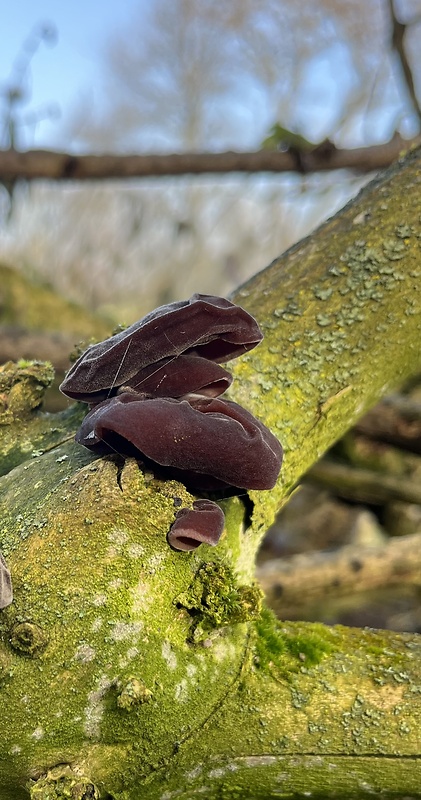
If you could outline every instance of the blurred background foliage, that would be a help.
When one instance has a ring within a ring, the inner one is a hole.
[[[140,4],[126,24],[111,31],[98,54],[100,70],[97,86],[84,86],[75,105],[61,109],[56,138],[59,149],[75,153],[258,150],[275,122],[317,144],[327,138],[339,148],[365,146],[390,140],[396,131],[409,138],[419,132],[420,112],[408,86],[396,41],[396,25],[404,26],[404,49],[417,92],[421,93],[421,60],[417,44],[421,35],[421,0],[370,0],[339,1],[305,0],[298,4],[290,0],[155,0]],[[0,232],[0,258],[92,310],[105,312],[116,321],[131,322],[147,309],[198,290],[225,294],[264,266],[352,197],[367,177],[338,170],[334,173],[205,176],[118,181],[86,184],[35,182],[14,187],[14,203],[8,218],[9,196],[3,186],[3,222]],[[30,103],[31,80],[36,81],[37,50],[56,43],[49,55],[52,71],[60,46],[54,35],[55,25],[37,25],[25,41],[3,91],[3,146],[23,146],[29,126],[44,115],[57,115],[56,105],[32,110]]]
[[[59,97],[40,109],[31,107],[31,90],[40,48],[56,44],[49,55],[52,71],[58,48],[54,23],[36,25],[28,35],[0,91],[0,147],[22,149],[38,140],[29,134],[45,116],[56,121],[56,148],[71,153],[157,153],[261,149],[276,124],[317,144],[327,139],[338,148],[366,147],[391,140],[398,132],[406,140],[419,135],[421,120],[421,0],[189,0],[152,0],[140,4],[127,23],[110,31],[98,54],[98,84],[86,85],[75,104],[58,109]],[[49,358],[63,372],[71,341],[106,336],[117,322],[129,324],[155,306],[199,292],[226,295],[338,209],[372,176],[339,169],[331,172],[263,174],[134,179],[82,183],[37,181],[0,185],[0,260],[5,264],[0,271],[0,359],[35,356]],[[421,502],[408,501],[407,482],[414,488],[421,474],[420,454],[408,456],[395,439],[385,445],[368,430],[353,433],[330,455],[353,470],[369,470],[380,483],[391,476],[400,483],[392,500],[387,495],[387,479],[381,494],[363,492],[364,475],[354,492],[345,486],[318,487],[313,474],[284,511],[262,548],[260,576],[279,615],[421,631],[419,556],[421,541]],[[402,582],[370,580],[379,552],[389,565],[396,557],[395,536],[419,536],[401,570]],[[303,586],[315,585],[321,572],[318,551],[345,557],[336,572],[336,596],[332,598],[327,582],[303,605]],[[292,576],[291,603],[275,596],[264,569],[275,558],[282,558]],[[421,394],[415,383],[399,397],[410,403],[409,417],[398,417],[398,425],[421,437]],[[366,585],[355,593],[348,575],[361,548],[372,550]],[[310,550],[308,563],[299,559]]]

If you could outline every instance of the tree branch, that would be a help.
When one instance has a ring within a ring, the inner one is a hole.
[[[235,293],[234,299],[257,317],[263,326],[265,338],[261,346],[233,366],[235,399],[258,415],[279,437],[285,448],[286,456],[279,485],[268,497],[258,493],[255,498],[256,532],[261,524],[267,528],[299,479],[381,396],[421,370],[421,353],[417,345],[421,330],[419,244],[421,205],[419,186],[419,149],[361,190],[357,199],[320,227],[316,233],[294,246],[268,268],[257,275]]]
[[[314,602],[346,594],[404,584],[421,585],[421,533],[405,536],[392,538],[382,546],[376,547],[346,546],[334,552],[316,552],[297,555],[287,559],[273,559],[260,567],[257,572],[258,579],[272,608],[278,609],[282,615],[282,608],[309,606]],[[304,596],[302,589],[303,585],[307,586]]]
[[[95,458],[71,441],[42,454],[32,452],[30,429],[40,415],[16,400],[20,415],[9,424],[20,448],[20,464],[0,479],[0,545],[12,574],[16,600],[0,614],[0,669],[2,712],[0,731],[0,800],[21,800],[30,778],[33,800],[67,793],[78,799],[96,794],[125,800],[233,796],[260,798],[307,795],[346,797],[421,796],[419,783],[421,694],[420,636],[337,628],[305,623],[276,623],[267,611],[259,615],[258,594],[252,584],[256,551],[268,525],[300,477],[381,395],[421,369],[421,313],[419,247],[421,235],[421,151],[414,151],[366,187],[355,201],[238,290],[235,299],[253,313],[264,328],[265,342],[235,364],[235,397],[277,433],[285,448],[285,462],[277,488],[270,492],[250,492],[251,503],[240,496],[223,500],[227,529],[214,551],[203,545],[191,554],[171,552],[164,539],[180,505],[190,505],[193,499],[182,484],[142,470],[135,460]],[[50,442],[55,417],[44,437]]]
[[[22,152],[14,150],[0,151],[0,180],[5,181],[44,179],[59,180],[81,180],[122,179],[132,177],[151,177],[190,174],[241,172],[251,173],[260,172],[288,172],[297,170],[296,160],[292,154],[262,149],[255,152],[191,153],[144,155],[77,155],[41,150]],[[371,147],[348,150],[333,149],[325,153],[316,150],[305,155],[305,168],[307,172],[347,169],[363,172],[375,171],[388,166],[406,149],[411,146],[411,142],[396,135],[387,143]]]
[[[421,454],[421,402],[399,394],[395,394],[387,397],[373,409],[368,412],[356,425],[356,430],[369,438],[382,441],[415,453]]]
[[[396,476],[382,473],[374,470],[357,468],[328,458],[324,458],[309,470],[306,477],[309,482],[333,490],[337,496],[359,502],[379,505],[397,500],[421,505],[421,488],[418,480],[412,480],[407,476]]]

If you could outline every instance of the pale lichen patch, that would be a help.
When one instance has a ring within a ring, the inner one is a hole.
[[[137,614],[141,612],[146,612],[149,608],[153,599],[150,585],[141,580],[137,585],[130,590],[132,598],[132,608],[134,613]]]
[[[127,548],[127,553],[130,558],[137,559],[142,557],[145,551],[144,547],[138,543],[131,543]]]
[[[175,654],[171,647],[169,640],[164,640],[161,651],[162,657],[170,670],[175,670],[177,666],[177,659]]]
[[[193,780],[197,779],[203,770],[203,765],[199,764],[195,767],[191,771],[187,772],[185,776],[187,780]]]
[[[188,690],[189,686],[193,686],[197,684],[198,676],[197,677],[198,667],[193,663],[188,663],[186,666],[186,673],[187,677],[182,678],[180,682],[175,686],[175,697],[176,701],[183,702],[187,701],[189,696]]]
[[[77,649],[75,653],[74,658],[76,661],[80,661],[82,663],[88,663],[95,659],[96,653],[95,649],[90,645],[86,643],[82,643]]]
[[[119,657],[119,665],[120,669],[125,669],[129,663],[138,657],[140,651],[136,647],[132,647],[127,650],[126,654]]]
[[[170,553],[169,547],[167,552],[154,553],[148,561],[148,572],[153,576],[156,572],[156,571],[168,557],[168,553]]]
[[[108,586],[111,591],[118,591],[123,585],[123,580],[120,578],[116,578],[114,579],[108,583]]]
[[[99,677],[96,689],[92,690],[88,695],[88,702],[84,710],[84,731],[86,736],[92,739],[100,739],[100,727],[104,711],[104,696],[113,684],[113,682],[105,673]]]
[[[111,543],[117,548],[121,549],[129,540],[129,536],[127,532],[121,529],[115,528],[117,529],[113,529],[107,533],[107,540]]]
[[[31,738],[35,740],[35,741],[39,741],[44,737],[45,733],[44,729],[40,726],[39,726],[31,733]]]
[[[179,683],[175,685],[175,689],[174,694],[175,700],[179,702],[186,702],[188,699],[188,682],[186,678],[183,678]]]
[[[94,596],[92,600],[93,605],[97,607],[100,607],[106,605],[107,600],[107,596],[104,594],[99,594],[95,596]]]
[[[216,768],[211,770],[208,774],[208,777],[212,779],[217,779],[222,777],[226,774],[227,770],[225,768],[221,767],[220,768]]]
[[[214,658],[218,663],[220,663],[227,659],[232,659],[234,663],[235,658],[236,650],[234,645],[227,639],[223,638],[219,638],[214,644],[211,651]]]
[[[139,621],[127,623],[119,621],[111,624],[113,625],[110,635],[111,640],[115,642],[120,642],[132,638],[136,638],[139,634],[143,627],[143,623]]]

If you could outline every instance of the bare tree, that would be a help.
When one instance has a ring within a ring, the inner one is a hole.
[[[417,116],[405,86],[392,36],[392,22],[388,1],[337,3],[330,0],[307,0],[299,5],[291,0],[230,0],[226,3],[207,0],[156,0],[141,7],[127,25],[114,33],[103,50],[105,104],[101,113],[95,112],[95,96],[77,109],[67,129],[77,146],[98,150],[190,150],[258,146],[275,120],[315,142],[326,135],[338,145],[354,146],[390,138],[396,129],[417,133]],[[94,190],[35,187],[36,205],[23,207],[7,231],[0,232],[0,253],[18,262],[29,260],[40,273],[67,294],[96,308],[114,303],[129,320],[140,311],[130,308],[126,298],[140,298],[149,307],[169,298],[179,297],[198,286],[208,291],[229,291],[239,279],[247,277],[336,209],[359,188],[364,180],[345,170],[332,176],[236,177],[217,182],[207,178],[135,184]],[[394,12],[405,29],[401,44],[417,91],[420,67],[416,36],[421,0],[410,0]]]
[[[227,3],[185,0],[156,0],[147,11],[141,10],[131,22],[113,36],[104,51],[107,105],[100,123],[107,123],[107,140],[96,140],[96,146],[141,147],[164,149],[169,146],[190,149],[219,147],[222,136],[225,146],[256,145],[272,122],[279,120],[283,125],[299,128],[308,136],[341,135],[356,143],[371,142],[390,133],[404,121],[415,127],[416,111],[402,88],[402,78],[417,82],[421,64],[414,44],[421,7],[419,0],[407,3],[400,13],[405,41],[402,45],[408,67],[403,77],[395,58],[395,43],[388,0],[337,4],[331,0],[307,0],[299,5],[291,0],[264,0],[257,4],[251,0],[231,0]],[[78,118],[80,138],[89,137],[90,114],[85,127]],[[97,124],[94,129],[96,137],[101,132]]]
[[[56,30],[51,24],[41,24],[34,27],[24,41],[13,63],[10,76],[0,89],[0,149],[6,149],[15,150],[22,146],[24,128],[33,127],[42,119],[57,117],[59,110],[57,104],[52,104],[27,111],[26,106],[30,103],[31,95],[30,69],[32,60],[42,42],[52,46],[56,40]],[[14,195],[17,179],[2,179],[0,184],[6,191],[8,198],[8,206],[7,215],[9,219],[12,212]]]

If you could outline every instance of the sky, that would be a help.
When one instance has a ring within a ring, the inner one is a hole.
[[[99,108],[104,94],[100,91],[102,66],[101,50],[119,27],[125,27],[138,9],[153,7],[153,0],[0,0],[0,91],[7,87],[15,60],[22,48],[22,44],[35,29],[45,25],[53,25],[57,31],[57,41],[51,46],[42,40],[31,61],[29,70],[32,101],[23,107],[24,113],[36,113],[49,106],[60,112],[57,118],[40,120],[36,125],[24,126],[19,130],[18,149],[41,147],[63,150],[75,148],[75,141],[69,143],[65,125],[79,101],[92,102]],[[329,116],[327,105],[331,108],[336,104],[334,83],[329,61],[320,60],[312,66],[313,77],[326,93],[323,121],[317,108],[311,114],[313,121],[312,129],[316,137],[323,138],[326,134],[324,127]],[[240,146],[248,148],[257,143],[250,139],[250,117],[243,127],[247,141],[240,141]],[[0,147],[7,146],[4,140],[0,106]],[[305,108],[307,117],[312,109],[310,100]]]
[[[60,141],[60,129],[70,108],[76,105],[78,98],[89,92],[95,97],[95,88],[99,83],[101,67],[101,46],[112,34],[113,30],[126,22],[136,8],[153,0],[11,0],[0,0],[0,90],[4,90],[11,72],[13,63],[20,50],[24,41],[35,27],[41,24],[53,24],[59,37],[53,47],[42,42],[31,63],[32,99],[24,111],[31,112],[42,106],[58,106],[61,110],[61,119],[43,121],[38,123],[35,130],[28,127],[25,132],[26,146],[46,147],[58,145]]]
[[[102,90],[103,48],[117,30],[126,27],[139,9],[146,10],[154,6],[154,0],[0,0],[0,93],[9,87],[14,62],[22,49],[22,45],[37,27],[51,24],[57,31],[57,40],[52,47],[42,41],[31,61],[29,73],[31,93],[30,102],[23,107],[24,113],[36,115],[49,107],[59,112],[52,120],[47,118],[20,130],[17,146],[22,149],[37,147],[57,149],[72,149],[75,143],[68,136],[72,114],[83,101],[94,104],[96,111],[100,110],[104,95]],[[307,90],[303,97],[303,111],[297,104],[296,119],[288,124],[303,126],[302,132],[315,142],[329,134],[332,121],[336,119],[341,101],[340,93],[349,89],[346,82],[353,71],[339,42],[310,65]],[[249,117],[255,118],[251,104],[244,131],[247,141],[238,140],[237,132],[235,142],[246,149],[258,145],[259,136],[255,140]],[[7,146],[2,115],[4,104],[0,103],[0,147]],[[355,141],[345,142],[349,146],[362,144],[354,127],[350,132]],[[384,139],[384,132],[373,128],[371,140]],[[384,128],[384,116],[377,117],[377,127]],[[270,119],[267,123],[267,130],[274,120]],[[360,134],[365,141],[367,132]],[[336,81],[339,69],[341,80]],[[394,131],[389,123],[387,131]],[[261,124],[258,132],[264,133]]]

